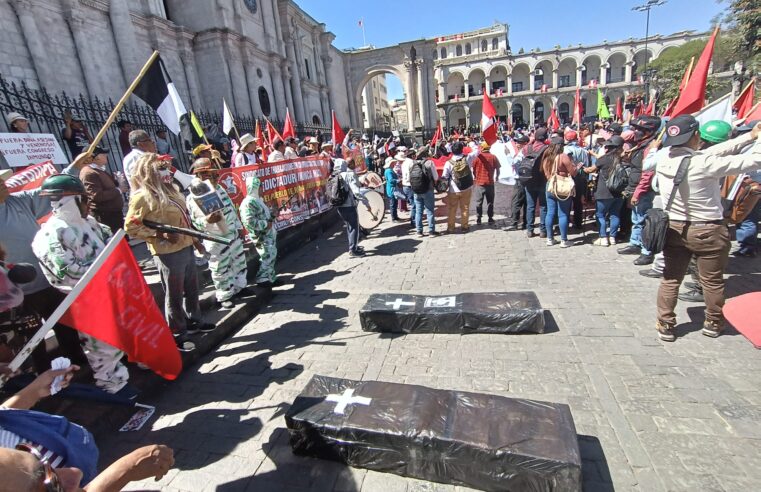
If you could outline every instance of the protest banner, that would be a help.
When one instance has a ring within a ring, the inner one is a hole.
[[[56,164],[67,165],[69,161],[53,134],[14,133],[0,133],[0,154],[2,154],[10,167],[25,167],[31,164],[49,160]]]
[[[227,192],[233,202],[238,206],[246,195],[245,179],[255,174],[261,181],[260,196],[276,217],[274,224],[276,230],[282,230],[302,222],[331,208],[325,194],[325,187],[329,173],[330,160],[320,156],[312,156],[302,158],[223,169],[220,172],[219,183]]]
[[[25,169],[15,173],[4,182],[10,193],[28,190],[38,189],[46,177],[60,173],[49,159],[48,161],[32,165]]]
[[[344,158],[348,161],[354,161],[355,166],[354,170],[358,175],[363,174],[367,172],[367,168],[363,152],[359,146],[354,146],[352,149],[348,146],[343,146],[343,152]]]

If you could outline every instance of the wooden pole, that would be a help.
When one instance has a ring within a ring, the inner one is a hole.
[[[150,57],[126,91],[114,107],[108,118],[95,137],[88,148],[85,153],[88,156],[92,155],[93,151],[115,120],[121,109],[149,69],[159,56],[159,51],[155,50]]]

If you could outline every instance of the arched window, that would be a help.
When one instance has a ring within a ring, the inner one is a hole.
[[[440,58],[443,59],[447,58],[447,51],[445,47],[442,47],[440,50]]]
[[[498,38],[493,38],[492,43],[492,50],[494,51],[498,50],[499,45],[499,41]]]
[[[465,48],[465,53],[466,55],[470,55],[472,51],[471,50],[471,45],[470,43],[466,43]]]
[[[455,53],[456,51],[456,56],[462,56],[463,50],[461,45],[457,45],[456,48]]]
[[[314,115],[312,119],[312,123],[316,125],[321,125],[321,121],[319,117],[320,116]]]
[[[258,90],[258,96],[260,105],[262,112],[265,116],[269,117],[271,113],[271,108],[269,96],[267,90],[261,85]]]
[[[481,52],[486,52],[488,47],[488,44],[486,40],[482,40],[481,43]]]
[[[544,106],[543,102],[539,101],[537,101],[534,106],[534,118],[535,122],[543,122],[544,120]]]
[[[513,103],[511,113],[513,126],[523,126],[523,108],[522,104],[518,103]]]
[[[558,109],[559,107],[558,118],[562,121],[560,122],[565,122],[569,120],[570,118],[570,107],[568,103],[564,102],[559,104]]]
[[[434,49],[432,52],[432,57],[434,60],[437,59],[438,55],[437,51]]]

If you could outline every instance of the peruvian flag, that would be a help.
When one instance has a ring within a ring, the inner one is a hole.
[[[339,149],[343,142],[345,138],[345,134],[340,125],[337,118],[334,110],[332,110],[332,139],[334,146],[335,150]]]
[[[558,130],[560,128],[560,124],[559,120],[555,111],[554,105],[551,109],[551,113],[547,121],[547,125],[554,131]]]
[[[436,146],[436,145],[443,137],[443,131],[441,123],[439,120],[437,128],[431,140],[431,146],[434,150]]]
[[[496,91],[496,94],[498,97],[503,96],[503,92],[504,93],[502,88],[498,88]]]
[[[259,121],[257,119],[255,129],[255,137],[256,145],[262,149],[262,160],[267,161],[268,154],[269,154],[266,140]]]
[[[736,118],[739,119],[743,119],[750,112],[753,107],[753,103],[755,96],[755,76],[739,95],[732,108],[737,111]]]
[[[595,79],[593,79],[589,81],[588,85],[589,89],[592,89],[597,88],[598,84],[597,80]]]
[[[161,313],[125,238],[123,230],[119,230],[80,281],[62,303],[70,303],[70,307],[61,318],[61,322],[125,352],[130,361],[143,363],[165,379],[175,380],[182,370],[182,361],[170,329]]]
[[[290,137],[295,137],[296,133],[290,115],[288,107],[286,110],[286,116],[282,136],[284,139]]]
[[[697,112],[703,107],[705,98],[707,78],[713,52],[715,41],[719,31],[718,26],[714,31],[707,43],[697,63],[693,72],[681,93],[678,101],[672,112],[672,116],[678,116],[682,114],[688,114]]]
[[[495,124],[496,112],[487,93],[483,93],[481,127],[481,132],[484,139],[490,146],[498,140],[497,135],[497,125]]]
[[[617,100],[615,112],[615,116],[617,121],[622,122],[623,120],[623,109],[622,100],[620,96]]]
[[[268,141],[270,145],[274,144],[275,140],[278,139],[283,140],[283,138],[267,118],[267,127],[266,132],[267,130]]]
[[[582,113],[581,103],[580,92],[579,88],[577,86],[575,95],[574,106],[574,110],[573,115],[572,122],[580,126],[581,125]]]
[[[542,84],[540,90],[541,93],[547,93],[548,91],[548,89],[547,84]]]

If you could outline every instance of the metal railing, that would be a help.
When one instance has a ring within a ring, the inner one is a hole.
[[[31,89],[23,81],[19,84],[7,81],[0,73],[0,132],[11,132],[5,117],[9,112],[20,112],[29,122],[29,131],[33,133],[49,133],[54,135],[67,155],[73,159],[62,137],[62,131],[64,127],[64,113],[69,110],[74,118],[80,120],[93,137],[107,120],[115,102],[110,99],[88,98],[82,95],[70,96],[65,93],[51,94],[44,89]],[[122,109],[117,120],[127,120],[131,122],[134,129],[143,129],[155,138],[156,131],[166,127],[153,109],[133,98]],[[119,142],[119,130],[115,123],[106,133],[100,145],[109,149],[109,168],[113,171],[122,171],[123,154]],[[204,112],[196,112],[198,118],[205,130],[210,143],[219,145],[226,138],[221,129],[222,113]],[[176,167],[184,171],[190,169],[191,157],[189,153],[192,143],[168,131],[167,136],[171,147],[176,153]],[[330,138],[331,128],[326,126],[298,123],[295,129],[298,137],[319,136],[323,139]],[[242,134],[254,131],[257,119],[250,116],[239,116],[233,115],[237,130]],[[281,130],[284,122],[271,120],[276,129]],[[262,118],[258,121],[264,130],[266,121]]]

